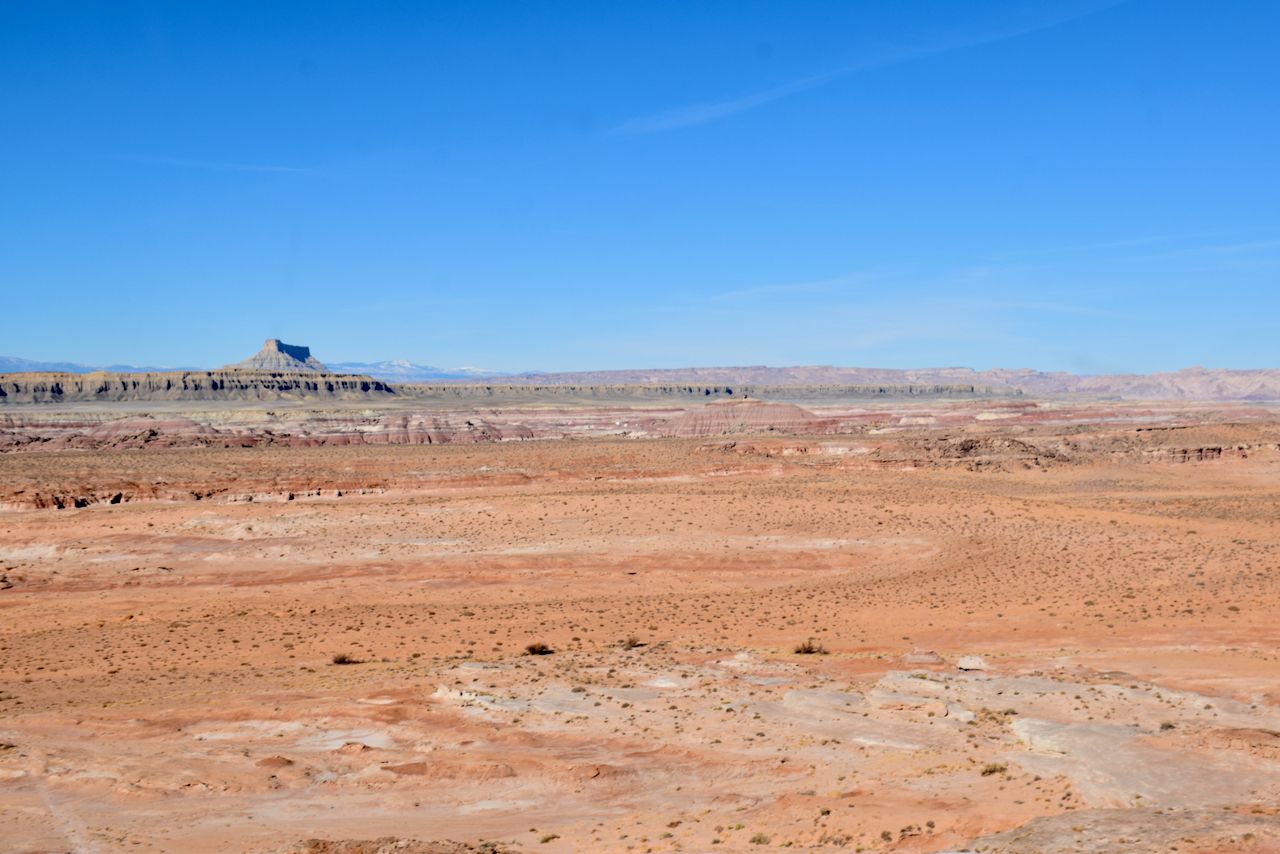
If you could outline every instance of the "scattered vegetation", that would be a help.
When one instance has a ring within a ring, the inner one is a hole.
[[[812,637],[797,645],[794,649],[795,654],[809,655],[814,654],[828,654],[828,650],[821,643],[816,642]]]

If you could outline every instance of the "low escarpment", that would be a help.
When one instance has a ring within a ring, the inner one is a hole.
[[[767,398],[775,400],[828,400],[894,398],[979,398],[1019,396],[1020,391],[967,384],[934,385],[832,384],[796,385],[713,383],[656,383],[540,384],[512,382],[508,383],[483,383],[397,384],[396,389],[402,396],[428,400],[474,400],[481,399],[511,401],[544,400],[566,401],[635,400],[743,400],[747,398]]]
[[[768,366],[589,371],[561,373],[534,373],[495,378],[496,382],[513,384],[598,386],[619,385],[684,386],[752,386],[752,396],[767,396],[765,389],[778,387],[915,389],[912,394],[928,393],[925,389],[969,387],[991,393],[1018,393],[1042,397],[1073,396],[1135,400],[1227,400],[1280,401],[1280,368],[1237,370],[1195,368],[1149,374],[1084,375],[1023,369],[976,370],[962,367],[911,369],[892,369],[822,366],[766,367]]]
[[[667,436],[691,437],[768,432],[819,434],[831,432],[838,428],[839,419],[824,419],[794,404],[772,403],[753,399],[738,401],[719,401],[687,412],[670,420],[659,429],[660,434]]]
[[[385,382],[362,376],[301,372],[237,370],[136,373],[21,373],[0,375],[0,404],[41,404],[145,401],[279,401],[311,399],[333,400],[385,399],[395,395],[394,389]]]

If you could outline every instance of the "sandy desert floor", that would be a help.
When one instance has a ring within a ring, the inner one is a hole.
[[[1214,435],[1249,434],[1225,453],[1115,453],[1139,428],[1114,422],[1060,428],[1079,448],[1105,433],[1107,451],[1029,462],[1024,444],[1002,443],[1001,425],[983,426],[983,459],[870,453],[877,442],[931,442],[931,427],[886,436],[584,439],[432,446],[27,451],[0,456],[0,488],[7,500],[33,491],[164,482],[219,486],[216,497],[0,511],[0,851],[758,851],[770,849],[880,851],[1280,851],[1280,453],[1274,414],[1245,427],[1217,423]]]

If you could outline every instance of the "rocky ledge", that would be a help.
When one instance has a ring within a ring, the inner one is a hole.
[[[319,373],[235,369],[231,370],[140,373],[21,373],[0,375],[0,404],[48,404],[94,402],[158,401],[263,401],[307,399],[333,400],[386,399],[397,394],[390,384],[366,376]]]

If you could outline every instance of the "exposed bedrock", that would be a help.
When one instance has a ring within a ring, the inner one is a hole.
[[[0,404],[40,404],[151,401],[225,401],[327,399],[333,400],[386,399],[396,394],[389,384],[368,377],[319,373],[235,370],[196,372],[187,371],[134,374],[116,373],[73,374],[69,373],[0,374]]]

